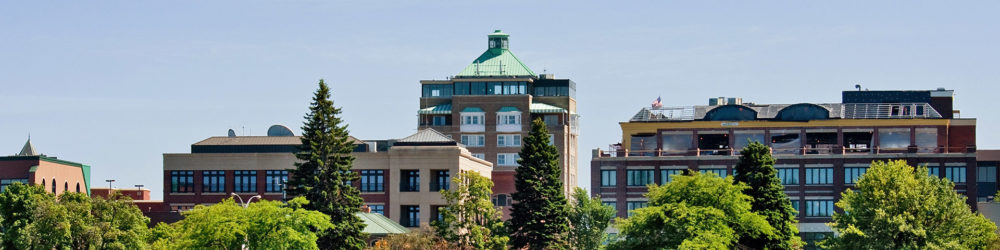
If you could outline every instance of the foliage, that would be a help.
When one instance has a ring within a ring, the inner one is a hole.
[[[429,227],[424,226],[419,229],[411,230],[407,233],[390,235],[378,240],[375,244],[375,246],[368,249],[377,250],[443,250],[452,249],[453,246],[447,242],[439,238],[437,238]]]
[[[603,247],[602,243],[609,239],[606,232],[611,220],[615,218],[616,210],[614,207],[603,204],[599,195],[592,198],[588,196],[585,189],[577,187],[573,195],[573,205],[570,209],[569,218],[571,227],[568,239],[571,246],[576,249],[599,249]]]
[[[440,210],[442,220],[432,222],[437,236],[453,245],[453,247],[461,249],[503,249],[508,241],[508,237],[503,234],[503,222],[501,218],[501,213],[491,202],[493,182],[489,179],[482,176],[477,172],[464,172],[451,179],[456,185],[450,190],[440,190],[448,205]]]
[[[953,183],[945,179],[930,176],[926,167],[912,168],[904,160],[885,162],[876,161],[866,173],[860,177],[853,190],[842,192],[842,198],[835,204],[845,212],[834,214],[831,226],[840,236],[826,240],[821,244],[832,249],[983,249],[997,239],[996,226],[982,215],[972,212],[964,196],[955,192]]]
[[[775,160],[772,156],[768,147],[758,142],[753,141],[741,150],[739,161],[735,167],[735,181],[745,184],[749,187],[742,192],[751,197],[751,211],[766,217],[769,224],[775,229],[774,234],[761,235],[765,237],[743,237],[739,241],[741,245],[754,249],[795,249],[803,247],[803,242],[798,236],[797,220],[795,218],[796,211],[792,206],[774,167]]]
[[[147,225],[149,221],[128,197],[116,192],[107,200],[99,197],[92,198],[83,193],[66,192],[60,195],[58,200],[39,186],[29,186],[18,183],[9,186],[0,196],[0,208],[3,220],[2,226],[5,230],[3,241],[4,249],[142,249],[147,247],[146,242],[149,231]]]
[[[693,171],[690,175],[675,175],[672,181],[663,186],[651,185],[646,195],[649,200],[649,207],[634,210],[634,215],[627,219],[618,219],[617,224],[622,240],[607,246],[611,249],[659,249],[663,248],[692,249],[730,249],[742,237],[765,237],[773,233],[773,228],[769,225],[765,217],[751,211],[751,198],[742,192],[748,187],[741,183],[733,184],[732,177],[719,178],[712,174],[701,174]]]
[[[287,192],[290,197],[301,196],[312,202],[305,208],[318,211],[330,216],[333,227],[322,235],[318,245],[322,248],[362,249],[368,236],[362,232],[365,225],[355,213],[359,212],[363,201],[360,196],[360,191],[348,183],[359,179],[358,173],[350,171],[354,157],[350,155],[354,148],[346,125],[339,116],[341,112],[330,99],[330,88],[320,79],[319,87],[314,96],[303,126],[302,145],[296,156],[299,162],[295,163],[296,168],[291,171],[292,177],[289,183]]]
[[[333,226],[328,216],[320,212],[307,210],[301,207],[309,202],[302,197],[297,197],[285,204],[275,201],[267,201],[253,202],[245,209],[231,198],[211,206],[199,205],[192,210],[184,212],[184,219],[171,225],[159,224],[153,231],[153,248],[158,249],[240,249],[244,246],[248,249],[319,249],[317,243],[318,233],[329,229]]]
[[[520,166],[516,169],[515,184],[516,191],[512,196],[514,202],[508,229],[512,231],[511,240],[513,248],[520,248],[539,249],[546,248],[561,249],[566,247],[567,243],[566,238],[569,227],[567,202],[563,192],[563,183],[561,179],[561,168],[558,162],[559,153],[555,146],[549,144],[548,131],[544,122],[540,118],[532,122],[531,131],[524,141],[518,162]]]

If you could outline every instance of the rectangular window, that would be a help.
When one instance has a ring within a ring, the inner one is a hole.
[[[279,192],[283,192],[284,184],[287,183],[287,179],[289,174],[287,170],[266,170],[266,192],[275,193]]]
[[[616,174],[616,170],[601,170],[601,186],[604,187],[612,187],[617,185]]]
[[[647,207],[647,202],[645,201],[628,201],[627,204],[627,212],[630,218],[633,214],[633,210]]]
[[[955,183],[965,183],[966,181],[966,167],[962,166],[963,167],[946,167],[944,168],[945,174],[945,178]]]
[[[497,123],[499,125],[520,125],[521,123],[521,116],[520,112],[506,113],[502,114],[498,114],[498,118]]]
[[[627,186],[645,186],[654,183],[654,170],[650,169],[645,169],[643,170],[626,170],[627,174]]]
[[[423,97],[451,97],[453,93],[453,84],[426,84],[422,86],[423,88]]]
[[[494,196],[492,201],[495,206],[499,206],[502,207],[507,206],[511,204],[510,199],[510,197],[504,194],[498,194]]]
[[[679,132],[663,132],[661,135],[662,147],[662,151],[666,154],[683,154],[687,153],[692,148],[693,140],[693,133],[688,131],[683,131]],[[652,143],[652,146],[655,150],[656,140],[647,143]]]
[[[661,172],[661,180],[660,185],[663,185],[671,181],[674,175],[678,175],[683,174],[683,170],[681,169],[662,169]]]
[[[519,134],[499,134],[497,137],[497,146],[500,147],[520,147],[521,145],[521,135]]]
[[[630,136],[630,149],[629,156],[655,156],[657,145],[655,134],[634,134]]]
[[[502,166],[518,166],[517,160],[519,159],[519,155],[516,153],[500,153],[502,154],[497,154],[497,165]]]
[[[447,125],[447,117],[443,116],[433,116],[432,119],[432,125],[435,126],[443,126]]]
[[[460,139],[462,144],[468,147],[483,147],[485,144],[484,140],[485,136],[483,135],[461,135]]]
[[[834,209],[834,200],[806,200],[806,217],[829,217],[833,215]]]
[[[826,185],[833,184],[833,168],[806,168],[805,172],[806,176],[805,184],[810,185]]]
[[[868,169],[867,167],[847,167],[849,168],[844,168],[845,170],[844,183],[847,184],[856,184],[859,178],[864,174],[865,174]]]
[[[420,177],[419,170],[401,170],[400,181],[400,192],[419,192],[420,182]]]
[[[713,173],[717,176],[721,178],[725,178],[727,175],[727,170],[725,169],[700,169],[699,172],[703,174],[708,173]]]
[[[555,141],[554,134],[549,134],[549,141],[548,145],[555,145]]]
[[[735,131],[734,136],[734,150],[740,150],[748,145],[750,141],[757,142],[761,143],[766,145],[765,138],[763,131],[752,132],[750,131]]]
[[[799,154],[802,148],[800,136],[800,131],[792,130],[771,130],[771,142],[772,152],[775,154]]]
[[[928,168],[928,174],[931,176],[940,178],[940,171],[939,173],[940,168],[936,166],[924,166]]]
[[[559,116],[557,115],[543,115],[542,118],[543,118],[543,122],[548,126],[553,126],[560,125],[559,122]]]
[[[791,205],[795,211],[797,216],[800,212],[800,204],[801,202],[797,199],[799,198],[790,198],[790,201]]]
[[[485,95],[486,93],[486,83],[484,82],[471,82],[470,85],[470,95]]]
[[[171,171],[171,193],[191,193],[194,191],[193,176],[193,171]]]
[[[484,118],[483,120],[484,115],[483,113],[473,112],[475,113],[462,114],[461,117],[462,121],[461,122],[462,125],[483,125],[484,123]]]
[[[777,172],[778,176],[781,180],[782,185],[799,185],[799,168],[777,168]]]
[[[251,170],[238,170],[234,172],[234,192],[239,193],[253,193],[257,192],[257,171]]]
[[[28,184],[28,180],[26,179],[3,179],[1,180],[0,181],[0,192],[3,192],[6,188],[8,186],[14,183],[17,183]]]
[[[483,153],[471,153],[472,156],[479,159],[485,160],[485,154]]]
[[[997,180],[997,168],[993,166],[981,166],[977,168],[977,181],[980,182],[996,182]]]
[[[936,152],[938,147],[937,136],[937,128],[915,128],[915,144],[918,148],[918,152],[925,153],[929,153]]]
[[[454,85],[454,95],[469,95],[470,90],[469,89],[470,82],[455,82]]]
[[[378,204],[379,205],[373,204],[368,204],[367,206],[371,209],[371,213],[377,213],[382,215],[385,216],[384,205]]]
[[[420,210],[419,206],[413,205],[402,205],[401,208],[403,216],[402,215],[401,222],[402,226],[407,227],[418,227],[420,224]]]
[[[602,201],[602,205],[607,206],[609,206],[613,208],[617,211],[617,205],[615,201]]]
[[[384,170],[360,170],[360,192],[384,192],[384,185],[385,181]]]
[[[225,171],[202,171],[203,180],[202,187],[202,193],[225,193]]]
[[[880,149],[906,149],[910,144],[910,128],[882,128],[878,130],[878,135],[879,145]]]
[[[431,191],[449,190],[450,174],[448,170],[434,170],[433,173],[434,177],[434,182],[432,182]]]

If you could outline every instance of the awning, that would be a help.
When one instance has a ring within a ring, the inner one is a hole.
[[[515,107],[509,106],[504,106],[506,107],[502,107],[496,112],[520,112],[520,110]]]
[[[466,107],[460,112],[480,112],[480,113],[484,112],[484,110],[478,107]]]
[[[443,104],[426,108],[418,110],[418,114],[450,114],[452,113],[451,109],[451,105],[450,103],[448,104]]]
[[[565,109],[558,107],[542,103],[532,103],[530,106],[530,112],[533,113],[564,113],[568,112]]]

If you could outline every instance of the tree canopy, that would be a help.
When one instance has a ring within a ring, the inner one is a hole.
[[[569,239],[570,246],[576,249],[599,249],[603,248],[603,243],[608,240],[606,231],[612,219],[615,218],[616,210],[614,207],[603,204],[599,195],[591,198],[585,189],[577,187],[574,191],[572,204],[569,215],[570,224]]]
[[[477,172],[463,172],[451,180],[455,185],[449,190],[440,190],[440,192],[448,204],[440,210],[442,220],[432,222],[437,236],[445,240],[458,249],[504,249],[509,239],[505,234],[501,217],[501,213],[491,202],[493,182],[489,179],[482,176]]]
[[[512,208],[511,218],[508,222],[511,233],[511,243],[514,248],[545,249],[558,249],[565,248],[567,244],[566,238],[569,227],[567,202],[563,189],[563,183],[561,179],[562,170],[559,164],[559,153],[556,147],[550,144],[548,133],[545,123],[541,119],[537,119],[532,122],[531,131],[524,141],[518,162],[519,166],[516,170],[515,183],[516,192],[511,195],[514,201]]]
[[[730,249],[743,237],[766,237],[774,232],[765,217],[751,211],[751,198],[742,192],[749,187],[741,183],[733,184],[732,177],[719,178],[713,174],[703,174],[691,171],[690,175],[675,175],[672,181],[662,186],[650,185],[647,195],[649,207],[636,209],[631,217],[618,220],[617,224],[622,240],[609,245],[609,249]]]
[[[825,241],[821,244],[832,249],[983,249],[997,239],[996,226],[982,215],[972,212],[964,196],[955,192],[953,183],[946,179],[930,176],[926,167],[913,168],[901,160],[885,162],[875,161],[865,174],[860,177],[853,189],[842,192],[842,198],[835,204],[845,212],[833,214],[832,228],[840,235]]]
[[[300,151],[294,155],[299,160],[291,171],[292,176],[287,187],[287,193],[290,197],[301,196],[310,201],[306,208],[328,214],[333,225],[329,231],[323,233],[319,243],[321,248],[361,249],[365,247],[367,236],[363,231],[365,224],[356,214],[363,203],[359,190],[348,183],[359,180],[359,175],[351,170],[354,146],[346,126],[340,117],[341,109],[335,107],[330,97],[330,90],[324,81],[320,79],[318,88],[314,95],[303,125],[302,144]]]
[[[773,166],[775,162],[768,147],[754,140],[741,150],[739,161],[735,167],[735,181],[749,186],[742,192],[751,197],[751,211],[766,217],[769,224],[775,229],[774,234],[764,234],[759,237],[745,236],[739,240],[741,245],[754,249],[792,249],[801,248],[803,243],[798,236],[797,220],[795,218],[796,212],[784,191],[784,187],[777,175],[777,171]]]

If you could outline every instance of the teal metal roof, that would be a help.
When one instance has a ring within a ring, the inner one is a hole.
[[[515,107],[507,106],[503,107],[502,107],[496,112],[520,112],[520,110]]]
[[[448,104],[443,104],[426,108],[418,110],[418,114],[451,114],[452,112],[452,108],[450,103]]]
[[[531,103],[530,106],[530,112],[533,113],[567,113],[567,110],[556,106],[548,105],[550,104],[538,103]]]
[[[466,107],[460,112],[483,112],[485,111],[481,108],[477,107]]]
[[[458,77],[517,77],[515,76],[528,77],[535,76],[535,73],[515,56],[507,47],[508,35],[498,30],[488,36],[490,40],[491,46],[462,71],[455,76]],[[493,44],[495,41],[503,44]]]
[[[406,233],[408,230],[399,224],[380,214],[376,213],[370,213],[360,212],[355,214],[362,219],[366,226],[363,231],[371,235],[377,235],[381,236],[391,234],[399,234]]]

